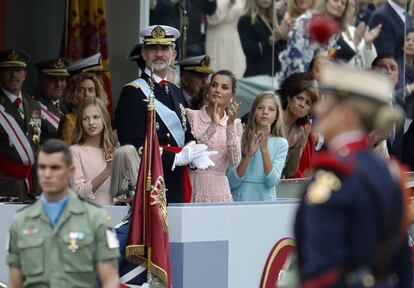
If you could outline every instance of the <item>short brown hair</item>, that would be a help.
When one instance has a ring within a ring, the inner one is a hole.
[[[64,142],[62,140],[56,139],[50,139],[40,146],[39,153],[42,152],[46,154],[62,153],[64,158],[64,161],[67,166],[71,166],[73,162],[72,155],[68,145]]]

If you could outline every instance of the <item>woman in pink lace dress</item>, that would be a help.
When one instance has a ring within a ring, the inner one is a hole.
[[[192,186],[192,202],[231,202],[233,201],[229,186],[228,180],[225,173],[229,165],[237,165],[241,158],[241,138],[243,130],[240,119],[237,119],[237,112],[240,105],[232,102],[236,95],[236,91],[237,81],[233,73],[227,70],[221,70],[212,75],[208,90],[208,104],[199,110],[193,110],[187,109],[187,115],[189,119],[193,135],[196,139],[198,143],[206,144],[209,150],[213,150],[219,153],[210,158],[216,165],[205,170],[200,170],[190,171],[190,178]],[[231,103],[231,108],[227,106]]]

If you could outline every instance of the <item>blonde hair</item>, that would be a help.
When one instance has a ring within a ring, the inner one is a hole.
[[[243,154],[247,151],[249,147],[251,137],[253,137],[256,130],[256,122],[255,120],[257,112],[257,108],[262,101],[266,99],[273,99],[275,103],[277,115],[274,123],[272,123],[271,128],[270,134],[273,136],[283,137],[286,138],[286,135],[284,131],[283,124],[283,112],[281,103],[278,95],[271,91],[264,91],[256,97],[252,105],[252,107],[249,113],[248,121],[242,137],[242,143],[241,147]]]
[[[137,182],[138,172],[140,164],[140,158],[137,151],[133,145],[126,145],[117,149],[114,155],[113,160],[111,178],[110,189],[112,197],[118,197],[129,191],[136,186]]]
[[[77,75],[70,79],[67,85],[63,96],[64,102],[69,112],[75,112],[80,104],[77,97],[79,90],[79,84],[86,80],[91,80],[94,84],[96,93],[96,97],[102,99],[107,106],[109,102],[107,94],[105,91],[101,82],[94,74],[90,73],[82,73]]]
[[[291,19],[295,19],[302,15],[302,14],[306,12],[307,11],[301,11],[297,5],[296,0],[288,0],[287,5],[287,10],[288,14]],[[314,8],[316,0],[312,0],[312,4],[309,9],[310,10],[312,10]]]
[[[343,13],[340,18],[335,20],[338,21],[338,25],[339,24],[341,31],[347,30],[346,29],[348,25],[347,17],[349,8],[349,2],[350,1],[346,0],[346,5],[345,9]],[[319,14],[324,14],[327,12],[326,7],[326,2],[329,0],[317,0],[314,10],[314,13]]]
[[[244,14],[246,14],[250,15],[251,20],[251,24],[254,25],[256,21],[256,19],[259,13],[259,9],[257,5],[257,0],[246,0],[244,11]],[[272,1],[272,3],[270,7],[266,10],[266,14],[265,16],[270,25],[273,27],[273,25],[277,25],[277,21],[275,21],[275,17],[276,17],[275,13],[271,12],[274,11],[274,4],[273,0]]]
[[[110,117],[105,104],[102,100],[96,97],[88,97],[82,101],[76,113],[76,122],[73,135],[73,144],[81,144],[85,143],[86,134],[83,128],[82,123],[83,113],[86,108],[90,106],[95,106],[98,110],[100,115],[103,122],[103,130],[101,134],[101,139],[100,144],[105,154],[113,152],[117,144],[117,138],[115,132],[112,130],[111,125]]]

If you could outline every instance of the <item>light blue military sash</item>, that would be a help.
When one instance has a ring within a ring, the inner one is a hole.
[[[173,137],[177,143],[180,147],[184,146],[185,138],[185,134],[180,120],[175,112],[170,109],[162,103],[156,99],[155,100],[156,112],[160,117],[171,133]],[[129,83],[135,86],[139,86],[143,92],[145,96],[149,99],[149,97],[152,92],[147,82],[143,78],[139,78]]]

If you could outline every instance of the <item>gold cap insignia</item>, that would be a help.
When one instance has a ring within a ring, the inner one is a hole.
[[[320,170],[315,173],[314,180],[308,187],[307,192],[305,198],[308,204],[322,204],[329,200],[331,196],[333,191],[338,191],[341,187],[341,183],[338,177],[332,172],[327,171],[323,170]]]
[[[160,26],[156,26],[151,33],[152,38],[156,39],[160,39],[165,38],[166,33],[164,29]]]
[[[59,58],[56,62],[55,61],[54,67],[58,69],[65,68],[65,65],[63,60]]]
[[[210,66],[210,64],[211,60],[209,56],[205,56],[202,60],[200,64],[202,65],[200,66],[206,67]]]
[[[18,58],[18,53],[17,55],[16,51],[12,50],[9,54],[8,57],[10,61],[16,61]]]

